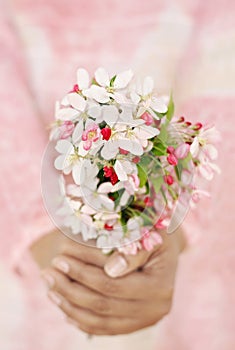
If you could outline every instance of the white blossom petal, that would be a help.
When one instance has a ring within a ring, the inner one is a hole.
[[[62,120],[64,121],[68,120],[72,120],[79,116],[80,112],[77,110],[73,108],[67,107],[69,108],[62,108],[57,111],[56,115],[56,119]]]
[[[161,113],[166,113],[168,109],[168,108],[165,103],[163,99],[159,98],[157,98],[153,97],[151,102],[151,106],[154,111]]]
[[[99,68],[95,71],[95,79],[97,83],[103,87],[109,86],[110,82],[109,74],[107,72],[104,68],[101,67]]]
[[[122,206],[126,206],[127,202],[128,203],[130,196],[130,195],[126,190],[122,195],[121,199],[120,200],[120,205]]]
[[[87,89],[89,86],[89,75],[87,71],[83,68],[79,68],[77,71],[77,83],[80,90]]]
[[[81,174],[82,168],[82,164],[80,161],[78,162],[73,166],[72,171],[72,176],[75,183],[75,184],[80,185],[81,183]]]
[[[112,124],[116,122],[118,118],[119,114],[118,115],[118,110],[115,106],[109,105],[105,106],[103,106],[102,111],[103,120],[108,124]]]
[[[58,140],[55,148],[57,152],[64,154],[66,154],[70,153],[73,148],[73,145],[68,140],[62,139],[64,140]]]
[[[74,130],[72,135],[72,139],[73,143],[77,143],[80,139],[82,136],[83,131],[84,129],[83,124],[83,120],[82,120],[78,123],[77,124]]]
[[[105,142],[104,146],[101,151],[101,155],[105,160],[109,160],[115,157],[118,152],[118,145],[116,141],[107,141],[109,142]]]
[[[215,146],[211,144],[208,144],[204,146],[204,150],[211,160],[215,160],[218,156],[218,152]]]
[[[106,182],[102,183],[99,187],[97,191],[99,193],[106,193],[113,192],[113,188],[114,186],[109,182]]]
[[[118,140],[119,146],[121,148],[126,150],[135,155],[142,155],[143,153],[143,149],[141,145],[137,142],[131,140],[125,139],[120,139],[122,140]]]
[[[141,99],[139,95],[135,92],[131,92],[130,95],[131,99],[136,106],[140,101]]]
[[[54,165],[57,170],[63,170],[65,166],[66,160],[66,155],[61,155],[57,157],[54,162]]]
[[[191,144],[190,148],[190,152],[194,158],[198,155],[199,149],[199,141],[197,137],[195,137],[192,144]]]
[[[133,74],[132,70],[128,70],[121,73],[117,74],[116,78],[114,82],[114,88],[117,89],[122,89],[126,87],[129,83],[131,80],[133,76]]]
[[[145,125],[141,125],[141,126],[134,129],[134,132],[137,138],[144,140],[152,138],[158,135],[161,132],[156,128],[154,128],[150,126]]]
[[[100,103],[107,103],[110,99],[108,93],[105,88],[96,85],[92,85],[89,89],[83,91],[84,96],[88,97],[89,98],[93,99]]]
[[[153,90],[154,86],[154,81],[152,77],[148,76],[144,79],[143,87],[143,91],[142,92],[143,96],[145,96],[151,94]]]
[[[114,169],[118,177],[118,178],[120,181],[124,181],[128,180],[128,177],[122,165],[122,163],[118,160],[117,159],[114,165]]]
[[[71,106],[78,110],[82,112],[85,110],[86,105],[86,101],[82,96],[77,93],[71,93],[67,95],[67,98]]]

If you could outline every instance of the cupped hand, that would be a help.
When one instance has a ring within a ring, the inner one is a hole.
[[[169,312],[171,307],[178,257],[183,245],[182,234],[180,230],[169,236],[162,232],[163,244],[157,247],[151,252],[141,251],[137,256],[126,256],[116,253],[107,258],[100,250],[75,243],[67,238],[61,246],[59,254],[53,259],[52,266],[44,270],[42,275],[49,285],[48,295],[52,301],[58,305],[67,316],[68,320],[87,333],[98,335],[109,335],[130,333],[155,324]]]

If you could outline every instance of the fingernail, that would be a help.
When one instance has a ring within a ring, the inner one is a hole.
[[[62,302],[62,298],[59,296],[60,295],[54,292],[48,292],[48,296],[52,302],[56,304],[56,305],[60,305]]]
[[[55,258],[55,260],[54,258],[52,262],[53,266],[54,266],[61,271],[65,273],[68,273],[70,268],[69,264],[66,261]]]
[[[112,259],[106,264],[104,268],[106,273],[111,277],[117,277],[121,275],[126,270],[128,265],[126,259],[120,255],[117,255],[116,257]]]
[[[55,283],[55,281],[54,277],[48,274],[42,274],[43,281],[44,281],[49,288],[53,287]]]

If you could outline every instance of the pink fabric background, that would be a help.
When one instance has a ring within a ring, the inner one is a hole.
[[[5,270],[1,291],[2,307],[0,311],[0,345],[3,350],[45,350],[107,348],[127,349],[192,350],[233,350],[235,346],[234,326],[235,322],[235,309],[234,276],[235,260],[234,251],[235,239],[233,222],[234,154],[235,66],[234,62],[235,44],[235,2],[231,0],[218,1],[184,0],[173,1],[107,0],[72,1],[58,0],[45,1],[18,0],[2,1],[0,3],[0,88],[1,104],[0,127],[0,154],[1,160],[0,183],[0,218],[1,232],[0,257]],[[95,339],[88,343],[82,335],[64,323],[62,316],[46,299],[44,290],[38,277],[38,272],[24,250],[34,240],[51,229],[52,225],[43,208],[40,191],[40,163],[47,140],[46,126],[53,118],[54,101],[62,96],[72,85],[77,67],[86,66],[90,72],[101,64],[112,72],[131,67],[137,73],[154,75],[158,92],[167,93],[173,88],[178,112],[196,120],[215,122],[222,134],[219,163],[224,172],[209,185],[213,199],[202,201],[199,209],[187,217],[186,226],[192,244],[181,257],[178,271],[174,301],[171,313],[153,329],[125,337]],[[8,269],[12,263],[17,264],[26,276],[18,281]]]

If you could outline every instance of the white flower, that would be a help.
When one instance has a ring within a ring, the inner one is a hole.
[[[95,100],[100,103],[106,103],[110,101],[111,97],[119,103],[125,102],[125,98],[123,94],[119,93],[118,91],[123,89],[127,87],[133,76],[133,72],[130,70],[125,71],[121,73],[117,74],[112,85],[109,75],[104,68],[101,67],[96,70],[95,75],[95,80],[100,85],[93,85],[88,89],[83,91],[83,94],[87,97]]]
[[[83,166],[80,172],[80,176],[77,180],[80,186],[79,190],[79,194],[85,204],[95,212],[103,211],[104,212],[112,212],[114,209],[114,202],[108,197],[107,193],[111,190],[103,184],[97,188],[97,185],[99,180],[97,177],[98,172],[98,168],[94,164],[90,164],[90,166],[88,161],[87,164],[84,168],[84,160],[83,162]]]
[[[79,68],[77,71],[77,82],[79,90],[81,90],[81,91],[88,88],[90,84],[90,80],[89,75],[86,69],[83,68]]]
[[[55,160],[54,165],[57,170],[62,170],[65,175],[68,175],[71,171],[73,179],[76,184],[80,184],[81,178],[84,179],[87,175],[87,180],[89,178],[86,172],[87,167],[90,162],[89,160],[84,160],[83,157],[87,152],[83,148],[81,144],[76,152],[76,150],[72,143],[66,140],[59,140],[56,145],[56,149],[60,154]],[[96,174],[92,168],[93,174]]]
[[[201,129],[199,135],[195,137],[194,138],[193,142],[190,147],[190,151],[192,155],[194,158],[198,156],[202,153],[204,153],[211,160],[213,160],[217,158],[218,154],[217,150],[213,144],[213,143],[218,141],[220,138],[220,136],[218,132],[215,128],[216,127],[209,127],[211,128]]]
[[[154,112],[165,113],[166,113],[168,109],[164,98],[158,98],[154,96],[153,95],[154,82],[152,78],[148,76],[144,79],[143,86],[139,83],[136,85],[135,90],[130,93],[131,98],[133,102],[137,105],[140,104],[140,106],[137,113],[137,116],[140,116],[147,111],[148,112],[156,119],[158,119],[158,118]]]
[[[123,232],[122,227],[120,224],[113,230],[108,232],[104,230],[100,231],[97,239],[96,244],[98,248],[102,248],[105,253],[107,253],[111,251],[116,247],[119,247],[122,241],[123,237]]]
[[[87,214],[84,210],[81,202],[80,201],[76,201],[70,200],[70,206],[72,210],[71,215],[68,215],[64,220],[64,225],[71,228],[73,234],[77,234],[81,233],[82,235],[83,240],[86,241],[90,239],[98,237],[93,227],[93,221],[90,215]]]
[[[198,158],[199,162],[196,168],[197,173],[203,177],[208,180],[212,180],[215,172],[220,173],[220,168],[215,164],[212,161],[216,159],[218,155],[217,150],[213,144],[215,142],[219,140],[220,136],[217,130],[213,127],[209,127],[204,129],[201,129],[199,135],[194,138],[193,142],[190,147],[190,152],[194,158]]]

